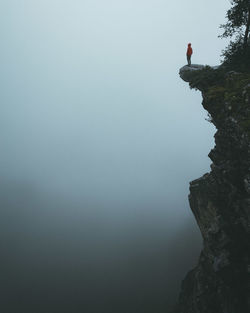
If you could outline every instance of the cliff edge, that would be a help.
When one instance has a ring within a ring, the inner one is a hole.
[[[209,119],[215,126],[217,130],[215,137],[215,146],[208,155],[212,161],[211,172],[191,182],[189,200],[190,206],[201,232],[203,239],[203,247],[198,264],[193,270],[188,273],[182,284],[178,305],[175,312],[180,313],[250,313],[250,307],[250,77],[249,73],[226,72],[222,67],[213,67],[199,65],[189,67],[185,66],[180,69],[180,75],[183,80],[189,83],[190,87],[201,91],[203,100],[202,105],[208,111]]]

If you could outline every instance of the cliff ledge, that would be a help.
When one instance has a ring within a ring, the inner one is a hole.
[[[215,126],[217,130],[215,137],[215,146],[208,155],[212,161],[211,172],[191,182],[189,200],[190,206],[201,232],[203,239],[203,246],[197,266],[188,273],[182,284],[178,306],[175,312],[180,313],[250,313],[250,307],[250,73],[226,72],[224,68],[196,65],[189,67],[185,66],[180,69],[180,75],[183,80],[189,83],[190,87],[201,91],[203,100],[202,105],[208,111],[209,119]]]

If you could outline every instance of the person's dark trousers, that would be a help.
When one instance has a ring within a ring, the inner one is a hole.
[[[187,55],[187,58],[188,66],[192,65],[191,64],[191,55]]]

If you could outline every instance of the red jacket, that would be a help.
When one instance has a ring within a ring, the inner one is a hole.
[[[189,56],[191,56],[193,52],[191,45],[192,44],[188,44],[187,53],[185,53]]]

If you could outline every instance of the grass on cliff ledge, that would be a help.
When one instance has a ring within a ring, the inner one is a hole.
[[[225,74],[225,70],[222,68],[214,69],[209,66],[207,66],[203,68],[203,69],[195,71],[190,71],[188,74],[189,85],[191,89],[198,89],[202,91],[204,91],[208,90],[211,86],[215,85],[219,85],[223,84]]]

